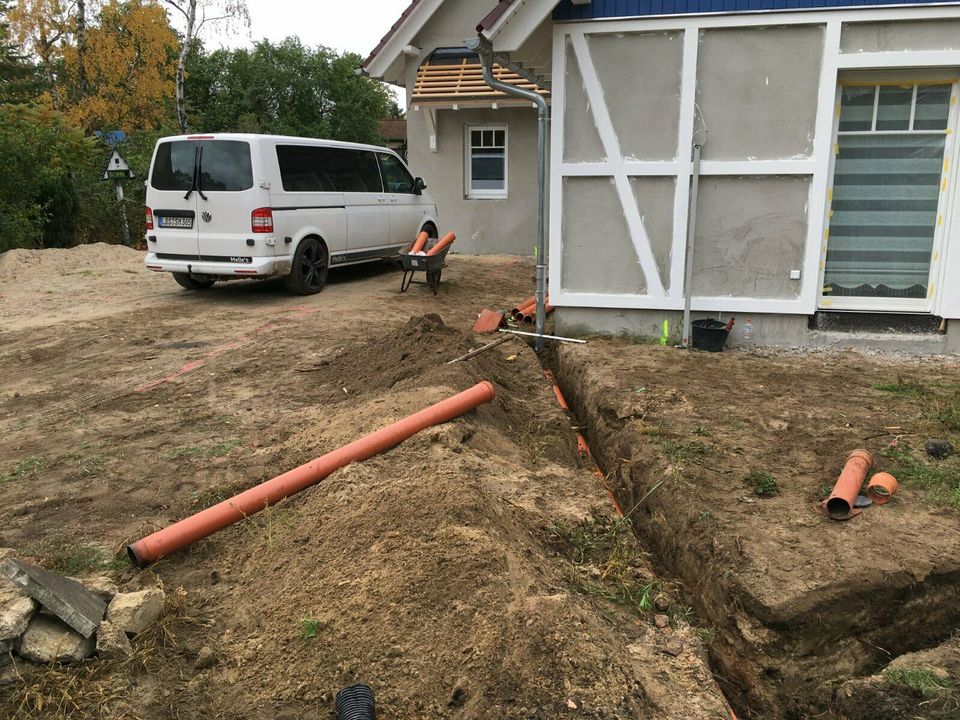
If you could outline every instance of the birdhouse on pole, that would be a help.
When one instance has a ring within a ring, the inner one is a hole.
[[[118,181],[122,180],[131,179],[135,177],[126,160],[120,154],[118,150],[114,149],[111,154],[108,160],[101,178],[103,180],[114,180]]]

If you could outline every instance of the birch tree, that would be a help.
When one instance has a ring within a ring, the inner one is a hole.
[[[175,87],[177,120],[182,133],[186,133],[188,129],[188,121],[185,104],[184,87],[187,60],[196,40],[205,25],[218,23],[225,25],[229,29],[235,29],[238,24],[249,29],[249,11],[245,0],[162,0],[184,21],[184,29],[177,66]]]

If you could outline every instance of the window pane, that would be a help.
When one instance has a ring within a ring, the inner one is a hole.
[[[872,87],[843,87],[841,98],[841,115],[839,128],[840,132],[851,131],[863,131],[872,129],[873,112],[876,88]]]
[[[332,191],[334,187],[331,172],[333,168],[332,151],[327,148],[299,146],[277,146],[277,156],[284,190],[290,192],[311,192]]]
[[[505,130],[499,130],[495,132],[495,145],[501,148],[505,146]]]
[[[914,130],[943,130],[947,128],[950,99],[953,88],[949,85],[935,85],[931,86],[918,86],[914,126]]]
[[[382,183],[378,164],[374,152],[355,150],[346,150],[336,149],[335,153],[337,164],[337,190],[343,192],[383,192]]]
[[[913,99],[913,87],[882,86],[879,91],[876,130],[909,130],[911,108]]]
[[[474,147],[478,147],[482,145],[482,132],[475,130],[471,132],[471,145]]]
[[[505,155],[502,150],[485,149],[474,151],[471,164],[471,190],[502,190],[506,189],[505,166]]]
[[[834,296],[927,298],[931,256],[936,225],[945,135],[840,135],[834,184],[824,294]]]
[[[482,143],[484,147],[489,147],[493,146],[493,131],[489,130],[485,130],[483,133],[483,143]]]
[[[151,186],[157,190],[180,191],[187,191],[192,186],[194,171],[196,147],[196,143],[188,141],[165,142],[158,147],[151,177]]]
[[[386,188],[386,192],[412,194],[414,190],[414,180],[412,177],[395,156],[384,153],[379,153],[378,155],[383,173]]]

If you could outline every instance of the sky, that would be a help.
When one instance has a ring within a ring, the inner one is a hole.
[[[279,42],[290,35],[297,35],[305,45],[324,45],[340,51],[351,51],[366,57],[409,4],[409,0],[353,0],[349,3],[333,0],[247,0],[251,18],[250,36],[242,31],[226,37],[213,37],[220,33],[210,32],[207,41],[208,45],[222,44],[228,47],[241,47],[263,38]]]

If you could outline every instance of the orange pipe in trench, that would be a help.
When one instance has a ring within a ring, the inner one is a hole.
[[[511,312],[513,318],[519,322],[524,316],[529,314],[535,310],[536,306],[536,299],[532,301],[526,301],[517,308]]]
[[[859,449],[851,452],[843,470],[830,496],[825,503],[826,510],[833,519],[847,519],[850,515],[868,472],[873,463],[872,455],[866,450]]]
[[[421,232],[411,248],[408,254],[414,254],[418,252],[423,250],[423,248],[426,244],[429,238],[429,234],[425,231]]]
[[[426,253],[429,257],[437,254],[453,243],[456,239],[456,235],[452,232],[447,234]]]
[[[482,404],[492,401],[495,395],[494,386],[488,381],[482,381],[473,387],[368,435],[297,468],[287,472],[157,532],[130,545],[127,549],[131,561],[139,567],[143,567],[264,509],[317,483],[335,471],[351,463],[366,460],[399,444],[427,427],[447,422]]]

